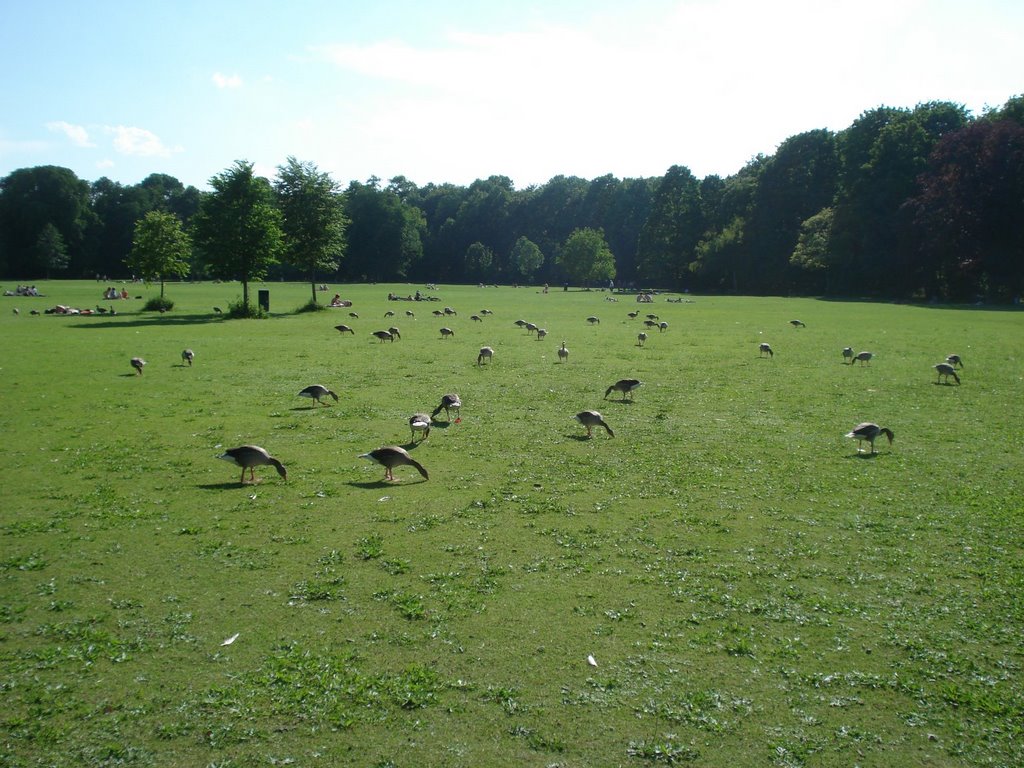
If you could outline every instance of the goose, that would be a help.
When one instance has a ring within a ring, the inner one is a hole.
[[[457,316],[457,313],[453,308],[446,306],[443,311],[445,315],[453,315]]]
[[[105,314],[108,312],[107,308],[104,308],[99,305],[96,305],[96,309],[95,311],[100,314]],[[15,312],[17,315],[17,310]]]
[[[668,329],[668,323],[664,321],[659,322],[659,328],[661,332],[662,332]]]
[[[591,316],[585,319],[590,324],[599,324],[600,322],[599,318],[595,316]]]
[[[409,424],[412,434],[413,441],[415,441],[417,432],[422,433],[422,439],[426,439],[429,435],[431,423],[431,417],[423,413],[419,413],[412,415],[409,419]]]
[[[601,426],[608,432],[609,436],[614,437],[613,431],[605,422],[599,412],[591,410],[585,410],[577,414],[574,418],[587,429],[587,437],[591,437],[594,426]]]
[[[537,340],[542,340],[547,334],[546,329],[542,328],[538,328],[536,333],[537,337]]]
[[[398,446],[384,446],[368,453],[359,455],[362,458],[366,458],[384,466],[386,471],[385,481],[394,482],[393,470],[398,467],[406,465],[413,466],[426,479],[430,479],[427,470],[418,462],[411,457],[406,450]]]
[[[384,317],[385,319],[391,317],[395,315],[394,311],[389,310],[384,313]]]
[[[455,335],[453,330],[447,327],[441,327],[440,332],[441,338],[447,338]]]
[[[480,366],[485,359],[489,361],[493,358],[494,351],[490,346],[485,346],[480,349],[478,356],[477,364]]]
[[[951,354],[946,357],[946,362],[956,367],[958,366],[962,369],[964,366],[960,355],[955,354]]]
[[[143,367],[147,364],[145,360],[139,357],[133,357],[130,361],[130,365],[135,369],[138,375],[142,375],[143,371]]]
[[[566,342],[563,341],[561,346],[557,352],[560,362],[567,362],[569,357],[569,351],[566,347]]]
[[[222,314],[223,310],[219,307],[214,305],[213,310],[216,314]]]
[[[393,342],[394,338],[392,334],[388,331],[384,330],[379,330],[372,333],[382,344],[385,341],[389,341]]]
[[[633,311],[628,313],[628,317],[631,319],[636,319],[639,315],[639,311]]]
[[[486,309],[482,309],[480,312],[481,315],[485,316],[493,314],[492,310]]]
[[[286,470],[280,461],[270,455],[264,448],[253,445],[244,445],[239,447],[228,449],[217,458],[232,462],[241,468],[240,484],[245,484],[244,475],[247,468],[250,473],[250,482],[256,482],[254,475],[254,467],[270,465],[274,467],[282,478],[287,480]]]
[[[527,322],[524,326],[528,333],[532,333],[538,330],[538,327],[535,323]]]
[[[470,319],[475,322],[482,322],[482,318],[478,315],[474,314],[475,315],[471,315]]]
[[[181,355],[183,362],[187,362],[187,363],[190,368],[193,364],[194,356],[194,351],[190,349],[186,349],[182,351]]]
[[[770,345],[765,342],[759,343],[759,357],[763,357],[766,353],[770,358],[773,358],[773,351]]]
[[[946,363],[940,363],[933,366],[938,374],[937,383],[942,381],[942,377],[946,377],[946,383],[948,383],[948,379],[951,375],[958,385],[961,383],[953,365]]]
[[[17,308],[13,308],[12,313],[16,316],[20,314],[20,310]]]
[[[648,337],[645,332],[640,332],[637,337],[637,346],[643,347]]]
[[[627,393],[632,401],[632,391],[643,385],[641,381],[634,379],[623,379],[616,382],[607,388],[604,396],[607,400],[608,395],[615,391],[621,392],[623,396],[621,401],[625,401]]]
[[[891,429],[881,427],[874,423],[866,422],[857,425],[853,430],[844,436],[858,440],[858,452],[861,452],[861,442],[868,441],[871,446],[871,453],[875,453],[874,441],[882,434],[886,435],[891,446],[894,439],[894,435]]]
[[[644,321],[644,326],[648,328],[654,328],[659,326],[659,324],[656,320],[648,319]]]
[[[394,326],[388,327],[388,331],[392,336],[394,338],[401,339],[400,333],[398,328]]]
[[[853,357],[854,355],[852,347],[845,347],[842,351],[843,358],[848,361],[852,366],[853,362]]]
[[[644,317],[649,320],[659,320],[659,316],[656,314],[648,314]]]
[[[333,327],[341,333],[347,332],[354,335],[354,330],[350,326],[343,324],[337,325]]]
[[[350,318],[358,319],[359,317],[359,315],[355,312],[350,312],[349,314],[348,312]]]
[[[432,310],[432,315],[439,318],[444,316],[444,312],[440,310],[434,310],[433,312]]]
[[[788,321],[795,328],[799,328],[806,327],[805,323],[797,319]]]
[[[328,406],[320,401],[322,397],[331,396],[336,403],[339,399],[337,394],[322,385],[316,384],[305,387],[297,394],[299,396],[312,398],[317,404]]]
[[[449,393],[442,396],[440,403],[431,414],[431,418],[437,417],[441,410],[444,410],[449,421],[451,420],[451,416],[450,411],[455,410],[457,418],[460,418],[461,401],[459,395],[455,393]]]
[[[873,352],[864,351],[857,354],[854,358],[855,360],[860,361],[862,365],[869,364],[869,360],[873,358]]]
[[[411,318],[415,318],[415,313],[411,310],[406,310],[405,313],[406,316]]]
[[[523,320],[519,319],[514,322],[514,324],[518,327],[522,328],[527,325],[527,322]]]

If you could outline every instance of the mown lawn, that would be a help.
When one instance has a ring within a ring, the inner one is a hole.
[[[1016,311],[787,299],[658,296],[652,305],[602,292],[439,286],[436,302],[387,302],[422,285],[334,286],[354,307],[294,314],[309,297],[308,285],[268,284],[272,318],[231,322],[213,312],[241,294],[232,284],[168,285],[175,309],[164,315],[140,312],[141,299],[112,303],[116,316],[32,316],[55,303],[94,307],[105,285],[56,281],[42,286],[47,298],[1,300],[0,543],[0,765],[646,766],[666,765],[893,766],[1019,765],[1024,763],[1024,488],[1024,314]],[[225,447],[261,444],[288,466],[287,483],[265,466],[256,485],[239,485],[239,470],[216,458]],[[461,422],[437,424],[426,441],[412,448],[407,418],[434,407],[446,391],[462,395]],[[360,454],[386,444],[404,445],[431,472],[428,482],[406,466],[392,485]],[[844,434],[862,420],[891,427],[897,439],[865,455]],[[616,433],[586,439],[573,414],[598,408]],[[938,384],[933,366],[951,353],[963,355],[962,386]],[[603,397],[607,385],[627,376],[644,381],[632,402]],[[295,394],[313,382],[327,385],[341,397],[323,408]],[[870,365],[844,365],[844,346],[875,353]],[[669,324],[636,345],[646,312]],[[380,344],[370,332],[398,325],[402,340]],[[513,325],[520,318],[549,331],[543,341]],[[491,364],[475,364],[484,344],[496,350]],[[133,355],[149,361],[140,377],[128,365]],[[153,296],[157,287],[130,286],[133,295]],[[191,369],[180,360],[186,346],[197,354]],[[555,352],[564,339],[571,357],[561,364]],[[760,342],[771,343],[774,358],[758,356]],[[447,304],[459,314],[433,318]]]

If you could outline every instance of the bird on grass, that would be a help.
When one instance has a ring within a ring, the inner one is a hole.
[[[481,309],[480,314],[484,316],[493,314],[492,310],[486,309]]]
[[[538,328],[536,334],[538,340],[542,340],[547,334],[546,329],[542,328]]]
[[[659,328],[661,332],[662,332],[668,329],[668,323],[665,321],[661,321],[659,324]]]
[[[215,306],[214,305],[213,310],[216,314],[222,314],[223,310],[219,307]]]
[[[429,479],[428,472],[421,464],[411,457],[406,450],[398,446],[385,446],[365,454],[361,454],[360,458],[367,458],[384,466],[386,471],[385,481],[394,482],[393,470],[398,467],[407,465],[415,468],[425,479]]]
[[[626,395],[629,394],[631,401],[633,398],[633,391],[643,385],[641,381],[634,379],[623,379],[616,382],[607,388],[604,396],[607,400],[608,395],[613,392],[617,391],[622,393],[622,401],[626,401]]]
[[[405,313],[406,316],[414,319],[415,318],[415,314],[414,312],[410,310],[406,310]]]
[[[394,338],[392,334],[388,331],[381,330],[379,331],[374,331],[372,335],[379,339],[380,342],[389,341],[393,342]]]
[[[591,325],[600,323],[600,319],[595,316],[591,316],[585,319]]]
[[[563,341],[561,346],[557,352],[560,362],[567,362],[569,357],[569,351],[566,347],[566,342]]]
[[[964,366],[960,355],[955,354],[951,354],[946,357],[946,362],[956,367],[958,366],[962,369]]]
[[[183,362],[187,362],[187,363],[190,368],[193,364],[194,356],[194,352],[190,349],[184,349],[181,354]]]
[[[759,357],[763,357],[766,353],[770,358],[773,358],[773,351],[771,347],[768,343],[763,342],[759,344]]]
[[[412,440],[415,441],[417,432],[422,433],[422,439],[426,439],[429,435],[431,423],[431,417],[423,413],[418,413],[411,416],[408,421],[412,434]]]
[[[482,322],[482,318],[478,315],[475,314],[470,316],[470,320],[477,322]]]
[[[393,338],[401,339],[400,331],[396,326],[392,326],[388,328],[388,332],[392,335]]]
[[[627,315],[630,319],[636,319],[639,315],[639,311],[634,311],[627,313]]]
[[[938,374],[937,383],[941,382],[944,376],[947,384],[950,376],[952,376],[958,385],[961,383],[954,366],[948,363],[940,363],[933,366]]]
[[[460,418],[461,401],[459,395],[455,393],[449,393],[442,396],[440,403],[431,414],[431,418],[437,417],[441,410],[445,411],[447,419],[451,421],[451,411],[456,411],[456,417]]]
[[[139,357],[133,357],[130,361],[131,368],[134,368],[138,375],[142,375],[143,371],[143,367],[147,364],[145,360]]]
[[[322,403],[320,399],[330,395],[336,403],[339,399],[338,395],[326,387],[318,384],[314,384],[306,387],[297,394],[299,396],[312,398],[316,403],[327,407],[327,403]]]
[[[864,351],[857,354],[854,358],[854,360],[859,361],[863,365],[868,364],[869,366],[869,362],[873,357],[873,352]]]
[[[493,357],[494,351],[491,347],[485,346],[480,349],[478,356],[477,363],[480,366],[485,359],[491,361]]]
[[[842,349],[842,354],[845,361],[849,361],[849,364],[853,365],[853,349],[850,347],[846,347]]]
[[[239,447],[228,449],[217,458],[232,462],[241,468],[240,484],[245,484],[244,478],[246,468],[250,473],[250,482],[256,482],[254,475],[254,467],[272,465],[281,477],[287,481],[287,473],[285,468],[279,460],[271,456],[264,448],[253,445],[244,445]]]
[[[871,447],[871,454],[875,453],[874,441],[881,435],[886,435],[891,446],[894,439],[894,435],[891,429],[882,427],[874,423],[866,422],[857,425],[852,431],[846,434],[846,437],[853,438],[858,441],[858,452],[860,452],[862,442],[867,441]]]
[[[587,437],[592,437],[592,431],[594,427],[599,426],[604,428],[611,437],[614,437],[614,433],[610,427],[605,423],[602,416],[599,412],[591,410],[586,410],[578,413],[574,418],[587,429]]]
[[[648,320],[652,320],[656,321],[659,320],[659,316],[656,314],[650,313],[652,314],[648,314],[645,316]]]
[[[333,327],[341,333],[347,332],[354,335],[354,330],[349,326],[344,324],[340,324]]]
[[[455,335],[453,330],[447,327],[442,327],[439,332],[442,339],[446,339],[450,337]]]
[[[20,310],[17,308],[13,308],[12,313],[16,316],[20,314]]]
[[[650,319],[644,321],[645,327],[650,328],[660,327],[658,321]]]
[[[385,318],[393,317],[395,314],[393,311],[389,310],[385,312],[384,317]]]
[[[792,326],[796,328],[806,327],[805,323],[799,320],[796,319],[788,321]]]
[[[358,320],[359,316],[356,312],[351,312],[347,314],[351,317]]]
[[[643,347],[648,337],[645,332],[640,332],[637,337],[637,346]]]

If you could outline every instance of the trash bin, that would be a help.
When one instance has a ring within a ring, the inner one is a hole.
[[[258,306],[265,312],[269,312],[269,295],[270,293],[268,289],[260,289],[258,292]]]

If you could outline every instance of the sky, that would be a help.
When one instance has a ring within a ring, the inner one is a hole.
[[[494,175],[508,176],[519,190],[556,176],[635,178],[661,176],[673,165],[686,165],[697,177],[733,175],[757,154],[771,155],[786,138],[815,129],[843,130],[867,110],[945,100],[964,105],[975,117],[1024,92],[1024,3],[1019,0],[571,0],[287,0],[119,0],[0,0],[0,178],[19,168],[48,165],[66,166],[87,182],[103,178],[134,185],[153,172],[169,174],[201,189],[238,159],[253,163],[257,173],[272,179],[290,156],[313,164],[342,184],[403,176],[416,184],[467,184]]]

